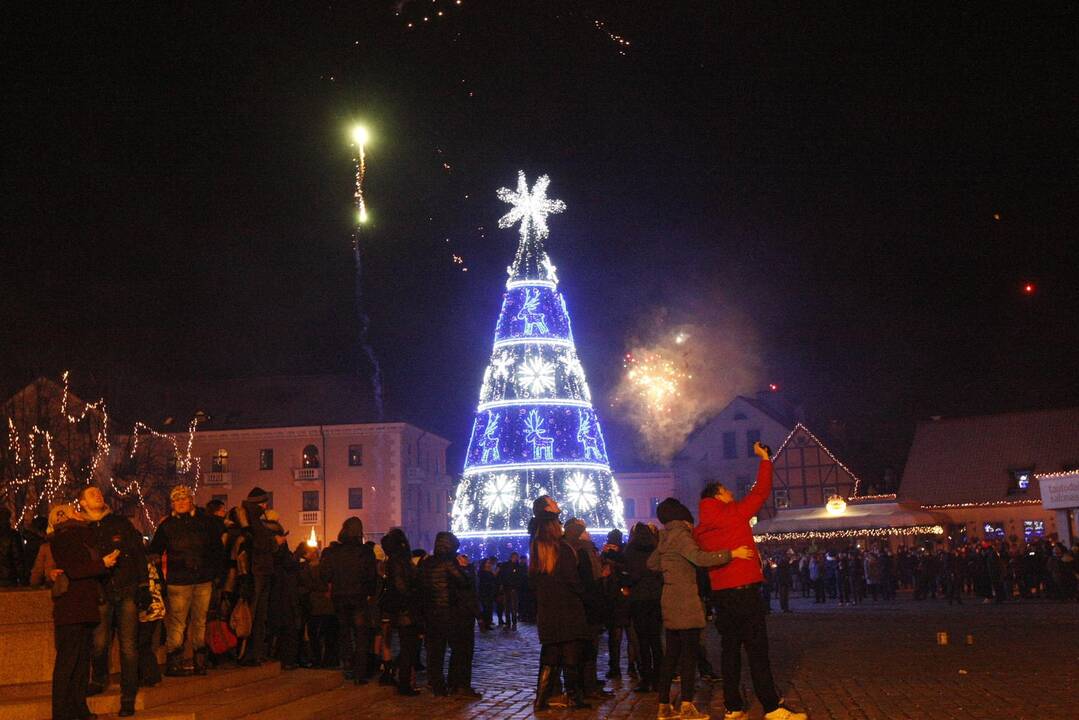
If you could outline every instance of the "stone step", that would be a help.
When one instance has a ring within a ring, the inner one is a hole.
[[[320,720],[348,713],[355,714],[358,707],[362,707],[365,689],[357,688],[349,682],[344,682],[339,687],[258,712],[243,716],[241,720]]]
[[[217,692],[275,678],[281,674],[279,663],[266,663],[261,666],[250,668],[231,668],[211,671],[205,676],[196,676],[177,678],[164,678],[160,684],[151,688],[140,688],[136,701],[136,709],[141,710],[174,703],[184,698]],[[0,720],[46,720],[51,717],[51,683],[33,683],[15,686],[5,686],[0,696]],[[88,698],[88,704],[92,712],[99,714],[117,713],[120,706],[118,678],[114,676],[108,690],[103,694]]]
[[[244,685],[196,695],[150,709],[137,715],[141,720],[234,720],[293,703],[306,697],[328,692],[340,687],[344,683],[341,673],[333,671],[297,670],[281,674],[275,677]]]

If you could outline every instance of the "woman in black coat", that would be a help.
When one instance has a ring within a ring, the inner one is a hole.
[[[562,528],[555,509],[541,518],[537,517],[530,551],[529,580],[535,590],[537,607],[537,630],[541,643],[540,670],[534,707],[537,712],[547,709],[549,698],[560,668],[564,678],[566,693],[572,706],[576,708],[590,708],[584,700],[580,677],[583,646],[591,635],[587,622],[582,598],[583,588],[579,572],[576,552],[563,538]]]
[[[400,650],[397,662],[397,694],[407,696],[414,696],[420,693],[412,687],[413,662],[417,656],[419,639],[419,622],[422,616],[421,590],[418,571],[411,561],[411,551],[407,537],[401,529],[393,528],[382,538],[381,545],[387,557],[385,587],[381,607],[384,616],[389,618],[392,628],[398,630]]]
[[[95,534],[72,505],[60,505],[50,510],[51,548],[57,569],[62,571],[69,587],[61,593],[55,587],[53,598],[54,631],[56,654],[52,682],[52,717],[56,720],[75,720],[93,716],[86,703],[86,693],[89,679],[93,632],[100,619],[98,605],[103,600],[100,580],[119,559],[119,550],[115,550],[102,558],[93,550]]]

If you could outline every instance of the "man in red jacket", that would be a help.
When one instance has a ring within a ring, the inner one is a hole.
[[[743,720],[748,717],[740,690],[742,646],[746,649],[755,694],[764,707],[766,720],[808,720],[804,713],[794,713],[780,705],[780,698],[773,679],[769,661],[765,606],[762,591],[763,576],[758,556],[747,559],[735,559],[726,565],[710,568],[709,575],[717,626],[721,639],[725,707],[725,720]],[[702,490],[699,511],[700,522],[693,532],[702,550],[711,551],[754,544],[750,522],[771,494],[773,477],[770,449],[757,442],[754,446],[754,453],[761,458],[756,483],[742,500],[737,500],[728,488],[717,482],[710,483]]]

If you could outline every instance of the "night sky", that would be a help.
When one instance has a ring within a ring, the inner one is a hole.
[[[367,302],[391,411],[452,439],[460,460],[517,234],[495,226],[505,211],[494,190],[514,183],[517,169],[552,175],[551,193],[569,206],[551,220],[550,250],[569,304],[580,354],[602,414],[630,335],[656,309],[697,322],[731,313],[751,324],[759,338],[761,383],[777,382],[820,428],[835,418],[871,441],[909,437],[918,418],[1079,404],[1078,289],[1079,259],[1079,27],[1075,3],[1016,4],[1006,9],[870,4],[831,9],[820,4],[418,1],[396,5],[377,1],[339,4],[287,3],[171,10],[138,3],[115,9],[49,11],[10,19],[2,160],[0,379],[6,392],[39,375],[72,369],[75,389],[115,376],[179,384],[188,379],[350,371],[359,363],[350,253],[352,166],[346,130],[358,118],[372,128],[366,191],[373,222],[364,232]],[[615,469],[631,465],[632,433],[609,420]]]

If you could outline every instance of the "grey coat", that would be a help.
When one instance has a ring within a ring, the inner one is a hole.
[[[723,565],[731,560],[730,550],[710,552],[701,550],[692,536],[692,526],[688,522],[676,520],[666,524],[660,532],[659,545],[648,559],[648,569],[662,572],[664,580],[661,601],[664,628],[673,630],[703,628],[706,624],[704,608],[698,590],[696,568]]]

